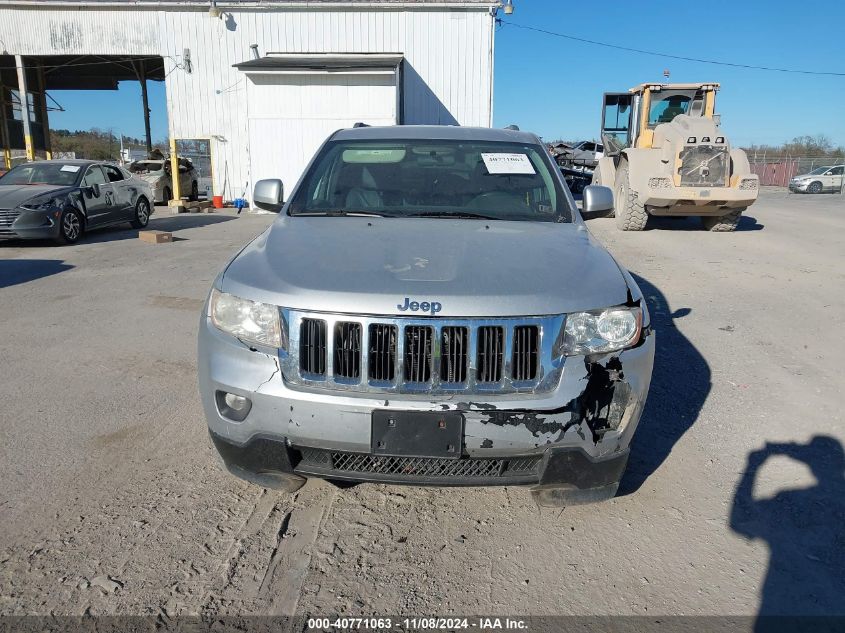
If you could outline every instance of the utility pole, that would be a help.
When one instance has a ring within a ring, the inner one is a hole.
[[[141,86],[141,90],[143,113],[145,129],[146,150],[149,156],[152,150],[150,118],[150,112],[148,98],[145,63],[145,60],[140,60],[136,69],[136,75]]]
[[[26,153],[27,160],[32,162],[35,158],[35,153],[32,135],[29,108],[29,103],[25,69],[22,55],[15,55],[15,62],[17,73],[19,97],[20,103]]]

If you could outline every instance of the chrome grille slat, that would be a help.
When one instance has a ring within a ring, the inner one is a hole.
[[[440,337],[441,347],[440,381],[450,383],[464,383],[467,379],[468,330],[464,327],[456,326],[447,326],[442,328]]]
[[[5,228],[11,227],[11,226],[21,213],[21,211],[17,209],[10,209],[8,210],[0,210],[0,227]]]
[[[478,365],[477,381],[483,383],[496,383],[502,380],[504,341],[504,335],[501,327],[491,326],[479,327],[478,338]]]
[[[340,322],[335,325],[334,332],[334,375],[355,380],[361,376],[361,325],[353,322]]]
[[[315,319],[302,319],[300,333],[300,366],[305,374],[326,375],[326,352],[327,348],[326,321]]]
[[[406,382],[415,383],[426,383],[431,380],[432,370],[432,328],[427,326],[411,325],[405,327],[405,341],[406,345],[404,375]]]
[[[517,381],[533,380],[535,378],[537,369],[538,337],[537,327],[533,326],[516,326],[514,332],[514,340],[512,374],[513,379]]]
[[[368,354],[369,360],[369,373],[364,373],[374,380],[392,382],[395,378],[396,350],[396,327],[388,324],[375,323],[369,326],[369,350]]]
[[[285,383],[302,390],[323,390],[383,394],[400,393],[423,397],[434,394],[532,394],[551,392],[559,382],[563,366],[562,358],[553,358],[553,344],[563,323],[563,316],[480,318],[362,316],[312,312],[282,309],[289,328],[289,349],[278,352]]]

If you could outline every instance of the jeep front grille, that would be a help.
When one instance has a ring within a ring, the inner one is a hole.
[[[478,353],[477,357],[478,381],[482,383],[499,383],[502,379],[504,340],[502,327],[490,326],[479,327],[478,334]]]
[[[290,339],[288,350],[279,352],[283,375],[288,384],[305,390],[322,389],[376,393],[432,394],[439,393],[475,393],[492,394],[549,392],[559,383],[563,362],[553,354],[553,344],[563,324],[563,316],[477,319],[437,317],[433,318],[377,317],[310,313],[285,309],[284,316],[289,325]]]
[[[449,383],[462,383],[466,381],[467,371],[468,331],[466,327],[448,326],[442,329],[441,354],[441,367],[440,376],[443,381]]]
[[[432,351],[431,346],[431,328],[424,326],[407,326],[405,330],[405,343],[404,374],[406,382],[415,383],[427,383],[431,376]]]
[[[322,375],[326,374],[327,326],[325,320],[309,319],[302,319],[300,329],[300,345],[299,350],[300,368],[304,374]]]
[[[336,376],[353,379],[360,377],[361,361],[361,325],[357,323],[345,322],[339,322],[335,325],[334,364],[334,372]]]
[[[513,375],[514,379],[519,381],[532,380],[535,378],[537,369],[537,348],[538,332],[536,326],[519,326],[515,328],[513,352]]]
[[[728,175],[730,164],[730,159],[727,146],[701,145],[688,145],[682,149],[679,156],[681,161],[680,174],[680,182],[681,186],[706,187],[722,187],[728,185]]]
[[[393,382],[395,375],[397,340],[397,328],[392,325],[375,323],[369,326],[369,353],[368,358],[369,378],[375,381]]]

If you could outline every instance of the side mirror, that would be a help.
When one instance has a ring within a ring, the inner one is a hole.
[[[582,208],[583,212],[588,213],[606,212],[610,211],[614,208],[613,193],[611,189],[607,187],[596,185],[589,185],[584,188]]]
[[[88,187],[89,193],[90,191],[90,196],[99,198],[101,194],[100,186],[98,183],[94,183]]]
[[[258,181],[255,185],[253,195],[253,202],[257,207],[268,211],[279,212],[283,206],[283,184],[281,180],[277,179],[265,179]]]

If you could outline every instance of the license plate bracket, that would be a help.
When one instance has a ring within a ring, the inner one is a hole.
[[[376,410],[372,412],[371,445],[371,453],[379,455],[405,457],[430,457],[459,459],[462,453],[464,429],[464,415],[459,412],[427,412]]]

